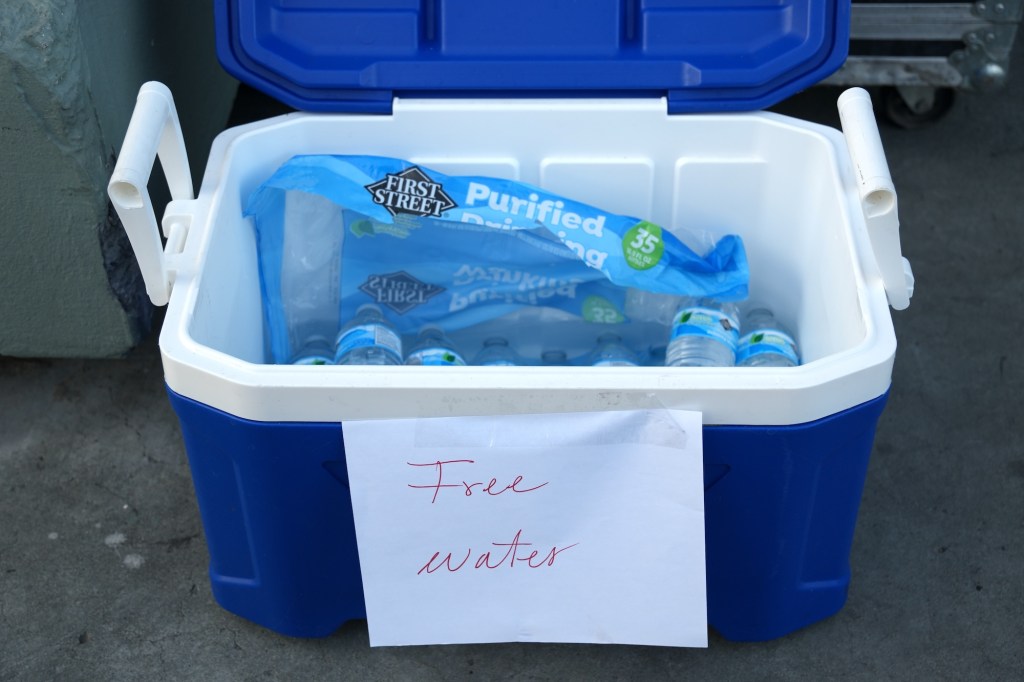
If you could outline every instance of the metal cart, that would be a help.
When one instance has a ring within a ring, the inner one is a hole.
[[[822,83],[830,85],[882,86],[881,110],[890,121],[905,128],[917,127],[937,120],[951,108],[957,90],[990,91],[1000,88],[1006,82],[1011,49],[1024,13],[1024,0],[979,0],[975,2],[895,2],[884,0],[863,0],[852,4],[850,55],[843,67]]]

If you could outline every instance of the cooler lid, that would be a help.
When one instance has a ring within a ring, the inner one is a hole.
[[[315,111],[389,113],[394,97],[467,97],[666,96],[671,113],[763,109],[819,81],[840,67],[847,56],[851,0],[214,0],[219,58],[227,72],[296,109]]]

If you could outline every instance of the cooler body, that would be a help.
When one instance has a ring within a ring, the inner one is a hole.
[[[721,635],[735,641],[759,641],[779,637],[837,613],[845,602],[850,579],[849,558],[862,489],[876,425],[888,394],[815,422],[786,426],[704,426],[704,467],[708,620]],[[268,423],[241,419],[168,391],[181,425],[211,558],[210,575],[214,596],[223,608],[285,635],[307,637],[328,636],[347,620],[366,617],[340,423]]]

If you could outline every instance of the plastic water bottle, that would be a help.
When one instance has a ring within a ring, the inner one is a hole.
[[[653,322],[665,325],[671,324],[674,313],[678,310],[682,297],[676,295],[657,293],[635,288],[627,288],[624,306],[626,315],[631,321],[648,322]]]
[[[796,343],[793,337],[788,331],[774,316],[771,310],[762,307],[750,310],[744,321],[745,334],[739,341],[737,353],[737,366],[750,367],[792,367],[800,364]]]
[[[334,365],[334,354],[333,349],[329,341],[326,337],[317,335],[308,338],[301,348],[292,357],[290,364],[297,365]]]
[[[432,326],[423,327],[415,345],[411,349],[405,361],[405,365],[456,366],[463,366],[467,364],[440,327]]]
[[[666,366],[715,367],[734,366],[739,336],[738,310],[734,304],[718,302],[708,298],[692,299],[685,300],[673,319],[670,338],[666,353]]]
[[[491,337],[484,341],[483,348],[480,352],[474,359],[472,364],[482,366],[517,366],[523,364],[522,360],[514,350],[510,347],[507,339],[503,337]]]
[[[377,305],[364,303],[357,311],[355,316],[338,334],[335,346],[335,363],[339,365],[401,365],[402,351],[401,338],[393,327],[386,319]]]
[[[329,346],[344,321],[339,316],[339,293],[340,279],[337,275],[341,256],[344,231],[339,228],[341,209],[321,197],[311,198],[317,210],[297,208],[291,199],[285,203],[280,241],[273,248],[280,251],[277,257],[268,259],[264,267],[276,269],[281,304],[268,308],[268,323],[274,332],[270,350],[275,362],[297,364],[319,364],[316,357],[305,356],[310,361],[297,363],[304,358],[304,347],[316,337],[325,337]],[[334,352],[332,346],[326,351],[327,365],[333,364]]]
[[[564,366],[569,364],[567,356],[565,352],[561,350],[546,350],[541,355],[541,366]]]
[[[626,366],[634,367],[639,365],[636,354],[623,343],[621,337],[611,332],[598,336],[596,348],[592,352],[588,362],[593,366],[609,367]]]

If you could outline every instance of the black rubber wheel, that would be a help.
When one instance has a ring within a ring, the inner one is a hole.
[[[887,120],[897,127],[909,130],[917,129],[931,125],[943,118],[952,108],[955,102],[955,90],[951,88],[936,88],[931,106],[923,110],[914,110],[909,106],[895,87],[882,88],[881,95],[882,112]]]

